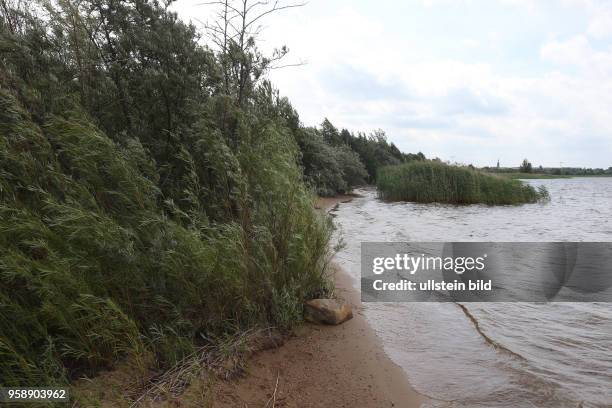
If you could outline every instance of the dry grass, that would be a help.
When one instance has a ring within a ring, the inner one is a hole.
[[[226,381],[235,379],[244,375],[246,371],[246,360],[255,352],[280,346],[285,339],[281,333],[271,328],[249,330],[224,340],[216,339],[214,345],[204,345],[165,372],[150,372],[147,376],[135,371],[132,364],[124,364],[114,371],[93,379],[82,379],[73,389],[73,393],[76,397],[75,407],[102,406],[120,406],[129,407],[152,406],[163,406],[174,401],[193,401],[196,406],[209,406],[205,401],[212,402],[212,390],[214,383],[218,380]],[[270,402],[274,406],[276,389]]]

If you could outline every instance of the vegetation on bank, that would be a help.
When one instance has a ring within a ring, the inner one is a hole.
[[[386,200],[411,201],[425,203],[473,204],[480,203],[495,205],[531,203],[548,198],[548,193],[544,187],[536,189],[517,180],[511,180],[483,173],[469,167],[451,166],[438,161],[420,161],[405,164],[380,168],[377,175],[377,186],[380,197]]]
[[[32,386],[64,384],[76,377],[95,374],[126,358],[157,370],[169,367],[203,345],[256,325],[286,328],[301,320],[303,300],[328,294],[331,287],[326,275],[330,222],[313,210],[312,190],[331,195],[373,178],[377,166],[424,159],[423,155],[404,155],[380,133],[369,136],[336,130],[327,120],[319,129],[303,127],[295,110],[263,77],[284,54],[284,47],[272,56],[261,55],[256,46],[255,26],[248,23],[259,14],[220,23],[235,32],[213,35],[216,51],[202,44],[199,32],[168,10],[168,2],[126,0],[41,1],[37,2],[3,1],[0,24],[0,383],[5,386]],[[248,13],[265,12],[266,4],[254,2]]]

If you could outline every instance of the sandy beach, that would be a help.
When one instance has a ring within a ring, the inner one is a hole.
[[[236,381],[218,382],[215,386],[213,406],[218,407],[373,407],[419,407],[423,399],[410,385],[405,374],[384,352],[380,341],[363,316],[359,293],[352,287],[350,279],[342,270],[334,266],[336,290],[337,296],[352,305],[354,314],[353,319],[339,326],[319,326],[306,324],[296,330],[296,335],[279,348],[263,351],[253,356],[249,362],[246,376]],[[318,208],[327,211],[343,201],[350,200],[350,196],[320,199],[317,203]]]

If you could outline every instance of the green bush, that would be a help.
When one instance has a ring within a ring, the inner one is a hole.
[[[517,180],[511,180],[483,173],[468,167],[451,166],[440,162],[432,161],[416,161],[405,164],[380,168],[377,177],[377,186],[380,197],[386,200],[397,200],[430,203],[434,202],[456,204],[471,204],[482,203],[492,205],[531,203],[548,198],[548,193],[544,187],[536,189]]]

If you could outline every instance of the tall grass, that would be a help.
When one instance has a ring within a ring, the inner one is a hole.
[[[182,150],[176,155],[182,174],[174,186],[176,201],[163,195],[158,171],[136,139],[119,146],[86,120],[70,117],[50,119],[40,128],[9,92],[0,89],[0,383],[6,386],[53,385],[109,367],[125,357],[151,355],[156,366],[171,366],[210,338],[260,325],[287,327],[300,320],[303,300],[329,291],[326,269],[330,228],[329,221],[313,211],[312,196],[304,186],[297,162],[297,147],[283,126],[267,120],[266,125],[246,125],[242,139],[249,144],[234,154],[210,129],[194,135],[194,148]]]
[[[483,173],[467,167],[450,166],[443,163],[432,161],[424,161],[380,168],[377,174],[377,186],[380,197],[386,200],[397,200],[430,203],[434,202],[456,204],[471,204],[482,203],[492,205],[498,205],[532,203],[548,198],[548,193],[544,187],[536,189],[517,180],[512,180]]]

